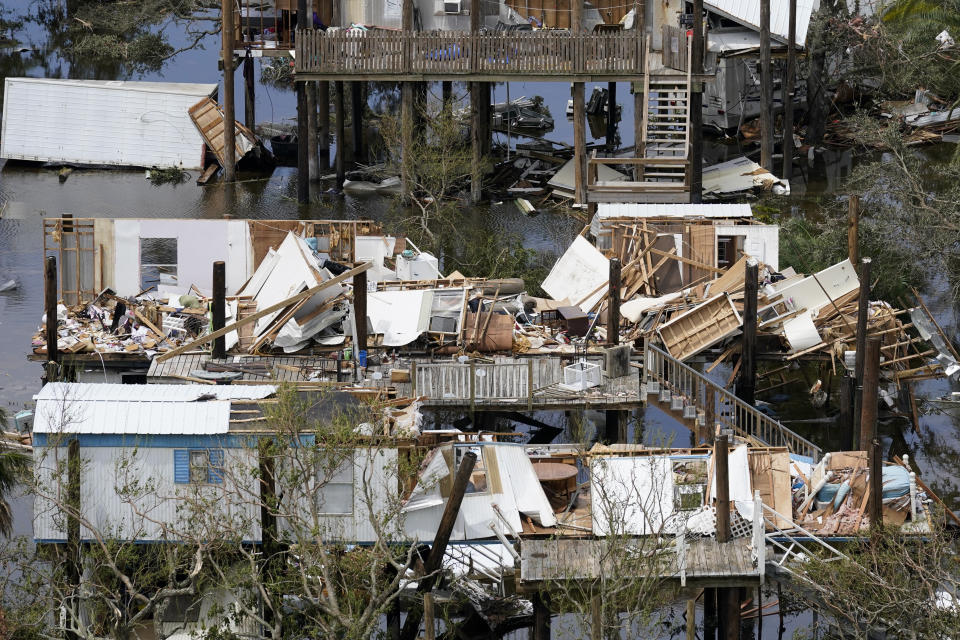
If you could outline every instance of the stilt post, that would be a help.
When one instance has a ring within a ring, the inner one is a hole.
[[[690,203],[701,203],[702,197],[703,136],[702,82],[695,80],[691,83],[691,94],[688,98],[690,111]],[[703,0],[693,0],[693,31],[691,47],[691,71],[694,76],[704,73],[703,64],[704,55]]]
[[[788,7],[788,36],[786,66],[784,85],[781,90],[781,94],[784,107],[783,130],[783,159],[782,178],[792,180],[794,147],[793,131],[794,127],[794,105],[796,78],[796,52],[795,48],[797,0],[789,0]]]
[[[217,331],[223,328],[225,324],[226,310],[225,262],[216,260],[213,264],[212,281],[212,303],[211,307],[212,323],[212,330]],[[211,357],[215,359],[222,359],[226,358],[225,335],[213,340]]]
[[[224,117],[224,180],[232,183],[236,178],[236,151],[235,128],[234,89],[233,43],[235,26],[234,15],[234,4],[228,0],[222,0],[221,4],[222,20],[222,48],[223,82],[224,94],[222,98]]]
[[[853,427],[850,434],[851,440],[859,428],[863,403],[863,389],[868,317],[869,308],[871,259],[868,257],[861,260],[859,275],[860,283],[856,337],[855,374],[855,385]],[[854,442],[850,441],[842,444],[853,448]],[[864,447],[869,443],[863,443]]]
[[[758,282],[758,260],[751,258],[746,262],[745,271],[744,305],[742,321],[741,366],[737,388],[737,396],[746,403],[753,406],[755,402],[757,328]]]
[[[773,108],[773,85],[770,36],[770,0],[760,0],[760,30],[761,96],[760,112],[761,128],[761,166],[769,171],[773,171],[773,121],[774,117]]]
[[[727,542],[731,539],[730,516],[729,479],[728,450],[728,442],[726,434],[722,434],[715,439],[714,449],[716,488],[716,541],[722,543]]]
[[[335,109],[336,131],[336,156],[335,160],[336,168],[336,183],[337,189],[342,190],[345,179],[345,148],[346,144],[345,129],[345,114],[344,81],[335,81]]]

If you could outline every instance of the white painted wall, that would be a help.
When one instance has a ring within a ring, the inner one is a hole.
[[[743,249],[749,255],[756,258],[775,271],[779,271],[779,227],[775,225],[717,225],[716,230],[716,237],[727,236],[739,236],[744,238]]]
[[[253,251],[247,222],[242,220],[134,219],[115,219],[114,224],[114,288],[119,296],[136,295],[140,290],[140,238],[177,238],[178,287],[187,288],[192,283],[205,293],[212,292],[212,263],[219,260],[225,261],[227,294],[232,296],[253,274]]]

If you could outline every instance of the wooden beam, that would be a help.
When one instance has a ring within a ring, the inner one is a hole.
[[[666,252],[656,249],[651,248],[649,252],[653,254],[665,257],[668,257],[678,261],[704,270],[708,270],[713,272],[722,274],[726,273],[726,270],[717,268],[695,260],[681,256],[675,255],[674,253]]]
[[[307,298],[311,297],[320,291],[352,278],[356,274],[366,271],[372,267],[371,261],[359,266],[311,288],[244,318],[217,331],[212,332],[193,341],[156,357],[155,362],[162,362],[207,343],[238,328]]]

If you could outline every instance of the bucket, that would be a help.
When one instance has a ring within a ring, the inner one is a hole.
[[[367,350],[358,350],[357,354],[359,366],[362,367],[367,367]]]

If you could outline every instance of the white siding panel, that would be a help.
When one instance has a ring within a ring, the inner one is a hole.
[[[746,253],[767,265],[775,271],[779,271],[779,227],[775,225],[717,225],[716,230],[716,236],[740,236],[744,238],[743,247]]]
[[[0,143],[0,158],[122,166],[200,168],[203,141],[188,115],[188,108],[217,91],[214,84],[194,84],[7,78],[5,84],[4,113]]]
[[[647,535],[663,531],[665,522],[674,512],[674,486],[671,459],[666,456],[625,458],[595,458],[591,463],[591,490],[593,529],[595,535]]]
[[[225,480],[222,485],[174,484],[173,448],[85,447],[81,450],[81,509],[84,521],[81,527],[81,539],[92,539],[95,535],[124,540],[151,541],[181,539],[181,533],[192,527],[202,527],[206,535],[240,530],[244,540],[257,541],[261,539],[258,504],[259,484],[248,471],[257,463],[251,451],[241,449],[224,449]],[[39,540],[66,540],[63,520],[53,500],[36,497],[34,516],[34,537]],[[65,461],[66,448],[38,448],[35,453],[35,468],[43,495],[58,495],[66,477],[54,478],[58,460]],[[216,506],[218,510],[202,509],[208,518],[203,522],[185,506],[184,497],[192,497],[191,503],[203,506]],[[234,481],[246,483],[238,487]]]

